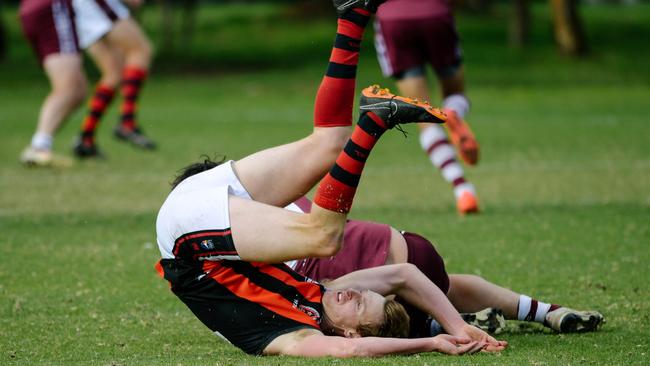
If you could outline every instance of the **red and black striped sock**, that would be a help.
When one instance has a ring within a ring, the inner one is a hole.
[[[95,133],[97,128],[106,109],[110,105],[115,93],[115,88],[100,84],[99,84],[96,87],[93,95],[89,102],[89,107],[88,112],[81,126],[81,136],[83,144],[89,146],[95,144]]]
[[[319,127],[350,126],[352,122],[352,114],[354,101],[357,67],[361,42],[363,37],[363,33],[371,15],[366,9],[355,8],[340,16],[337,22],[337,32],[326,73],[319,87],[316,97],[314,111],[314,126]]]
[[[123,100],[121,110],[121,127],[127,130],[133,130],[138,127],[135,120],[137,109],[137,100],[142,86],[147,76],[147,72],[146,70],[131,66],[127,66],[124,70],[121,91],[124,99]]]
[[[370,111],[362,115],[351,136],[328,174],[321,180],[314,199],[314,204],[331,211],[347,214],[350,210],[365,163],[372,149],[387,127],[383,120]]]

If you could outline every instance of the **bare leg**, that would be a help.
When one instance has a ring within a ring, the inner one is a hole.
[[[409,77],[395,81],[401,95],[422,100],[430,101],[429,87],[427,81],[426,76],[417,76],[413,77]],[[418,127],[421,130],[430,127],[437,127],[430,124],[420,123],[419,122]]]
[[[115,48],[105,39],[100,39],[100,40],[91,45],[88,49],[89,54],[101,72],[101,77],[98,83],[114,89],[120,84],[122,71],[124,63],[123,57],[120,50]]]
[[[508,319],[517,319],[518,302],[520,295],[508,289],[493,284],[478,276],[462,274],[449,275],[450,283],[450,288],[447,295],[450,300],[459,312],[476,312],[488,307],[498,308],[502,310],[504,315]]]
[[[288,260],[312,257],[325,257],[334,255],[340,248],[343,237],[343,230],[347,215],[324,209],[314,204],[309,214],[302,214],[241,198],[230,197],[229,208],[232,234],[239,256],[245,261],[261,261],[269,263],[280,263]]]
[[[310,136],[295,142],[261,151],[235,162],[234,169],[242,183],[254,200],[275,206],[283,207],[303,196],[328,172],[350,135],[350,127],[330,127],[322,128],[316,127]]]
[[[51,136],[56,132],[63,122],[83,101],[85,97],[87,84],[85,76],[82,70],[82,65],[81,56],[77,54],[53,54],[46,57],[43,65],[51,85],[52,89],[50,93],[46,98],[41,108],[36,132],[46,134]]]
[[[125,56],[125,63],[127,66],[136,67],[144,70],[148,70],[150,65],[153,52],[153,49],[149,40],[135,21],[130,18],[117,21],[114,26],[105,38],[110,45],[120,50]]]
[[[449,77],[439,79],[439,82],[443,98],[455,94],[464,94],[465,90],[464,68],[462,65],[455,74]]]

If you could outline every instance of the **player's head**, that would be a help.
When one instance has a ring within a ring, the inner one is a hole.
[[[346,290],[327,290],[322,299],[325,314],[323,327],[324,331],[337,335],[348,337],[376,336],[383,337],[407,337],[409,330],[409,318],[403,306],[394,300],[389,300],[375,292],[367,290],[344,289]]]
[[[186,179],[194,175],[213,168],[219,165],[225,161],[225,157],[223,157],[221,161],[215,161],[206,155],[202,155],[203,161],[191,164],[179,170],[177,175],[174,179],[171,184],[173,189],[179,184]]]

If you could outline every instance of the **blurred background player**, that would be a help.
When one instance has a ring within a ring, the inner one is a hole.
[[[157,145],[143,133],[142,129],[136,121],[137,101],[143,84],[147,77],[153,52],[150,41],[129,13],[129,9],[118,0],[72,0],[76,15],[76,25],[79,36],[79,43],[82,49],[86,49],[102,74],[89,103],[89,109],[81,127],[81,133],[73,149],[76,156],[82,158],[102,156],[95,140],[96,130],[106,109],[110,104],[120,83],[123,100],[121,106],[121,122],[114,128],[114,134],[118,139],[129,142],[142,149],[154,149]],[[141,6],[142,0],[131,0],[127,2],[133,6]]]
[[[74,24],[74,13],[70,0],[22,0],[20,4],[20,18],[24,34],[31,44],[47,76],[52,89],[43,102],[39,114],[37,127],[30,144],[21,154],[20,161],[26,165],[35,166],[65,165],[69,163],[65,158],[54,155],[52,151],[54,135],[62,123],[83,101],[86,94],[87,82],[82,69],[82,58],[79,52],[77,36]]]
[[[461,51],[450,2],[446,0],[391,0],[383,4],[377,12],[375,20],[375,44],[380,65],[385,76],[389,76],[395,79],[399,94],[419,99],[430,100],[429,88],[426,72],[426,65],[430,64],[437,76],[443,99],[441,104],[448,116],[446,127],[452,142],[457,148],[460,156],[467,165],[475,165],[478,161],[478,144],[464,119],[470,108],[470,103],[464,92],[464,73],[462,64]],[[420,124],[420,143],[433,165],[440,170],[444,179],[453,185],[457,209],[460,214],[475,213],[479,211],[478,199],[474,186],[466,180],[463,168],[456,158],[456,153],[450,144],[443,127]]]

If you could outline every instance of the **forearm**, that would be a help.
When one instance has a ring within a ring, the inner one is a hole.
[[[307,337],[295,346],[290,349],[283,352],[283,354],[308,357],[327,357],[327,356],[344,358],[357,357],[375,357],[396,354],[409,354],[433,351],[435,348],[435,340],[431,338],[403,339],[393,338],[370,337],[354,338],[312,336]]]
[[[396,294],[418,308],[434,317],[443,327],[448,333],[457,335],[462,327],[465,323],[444,293],[420,271],[416,267],[409,266],[401,269],[400,274],[403,280],[400,286],[396,288]]]

